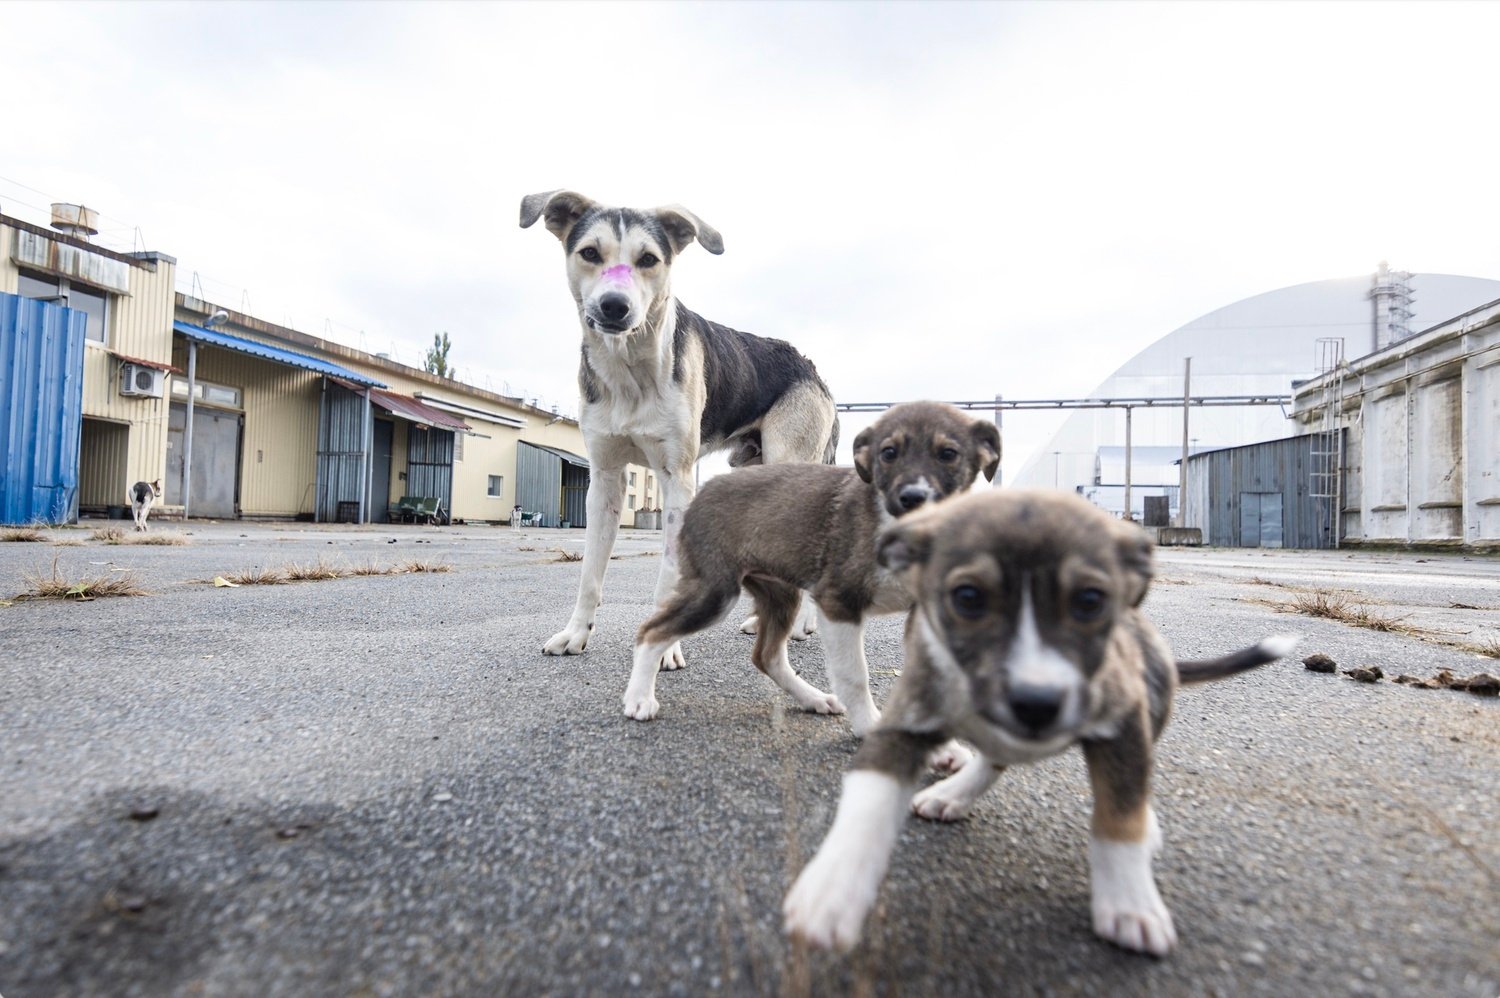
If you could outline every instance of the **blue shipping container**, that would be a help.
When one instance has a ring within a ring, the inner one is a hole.
[[[76,518],[79,479],[83,369],[86,317],[83,313],[47,302],[0,293],[0,436],[5,448],[4,470],[0,478],[0,524],[61,524]]]

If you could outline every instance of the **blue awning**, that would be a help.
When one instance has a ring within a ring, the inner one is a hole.
[[[202,343],[243,353],[274,362],[310,370],[321,374],[338,377],[360,384],[380,388],[388,387],[384,383],[352,370],[319,358],[179,321],[174,321],[174,331]]]

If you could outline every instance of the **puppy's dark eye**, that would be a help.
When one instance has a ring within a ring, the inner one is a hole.
[[[1096,588],[1086,588],[1073,593],[1070,604],[1070,611],[1073,617],[1082,622],[1088,622],[1098,619],[1104,611],[1107,605],[1107,598],[1104,592]]]
[[[951,447],[945,447],[939,450],[938,455],[939,460],[945,463],[951,463],[955,461],[959,458],[959,451]]]
[[[648,269],[655,266],[660,261],[657,257],[649,253],[645,253],[636,261],[636,266],[641,269]]]
[[[880,450],[880,456],[883,461],[889,463],[897,459],[898,455],[898,449],[893,446],[886,446]]]
[[[951,591],[950,598],[954,609],[960,616],[971,619],[982,617],[986,611],[988,602],[984,591],[973,585],[965,584],[956,587]]]
[[[589,246],[581,250],[579,255],[587,262],[597,264],[602,262],[602,258],[598,251],[595,247]]]

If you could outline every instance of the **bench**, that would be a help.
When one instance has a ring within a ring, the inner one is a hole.
[[[404,523],[410,522],[417,523],[436,524],[446,522],[447,518],[438,497],[402,496],[400,501],[389,509],[388,518]]]

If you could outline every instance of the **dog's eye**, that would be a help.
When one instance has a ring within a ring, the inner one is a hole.
[[[973,585],[965,584],[955,587],[951,592],[950,597],[954,610],[961,616],[972,619],[982,617],[987,608],[987,599],[984,591]]]
[[[939,460],[945,463],[951,463],[957,460],[959,456],[959,451],[951,447],[944,447],[938,453]]]
[[[1095,620],[1102,614],[1107,604],[1107,598],[1104,592],[1096,588],[1087,588],[1074,593],[1071,600],[1070,611],[1074,618],[1083,622]]]
[[[597,264],[602,262],[602,258],[598,251],[595,247],[590,246],[582,249],[579,254],[586,262]]]
[[[655,266],[660,261],[657,257],[649,253],[645,253],[636,261],[636,266],[641,269],[648,269]]]
[[[899,455],[898,449],[893,446],[887,446],[881,449],[880,454],[881,459],[887,463],[895,461]]]

